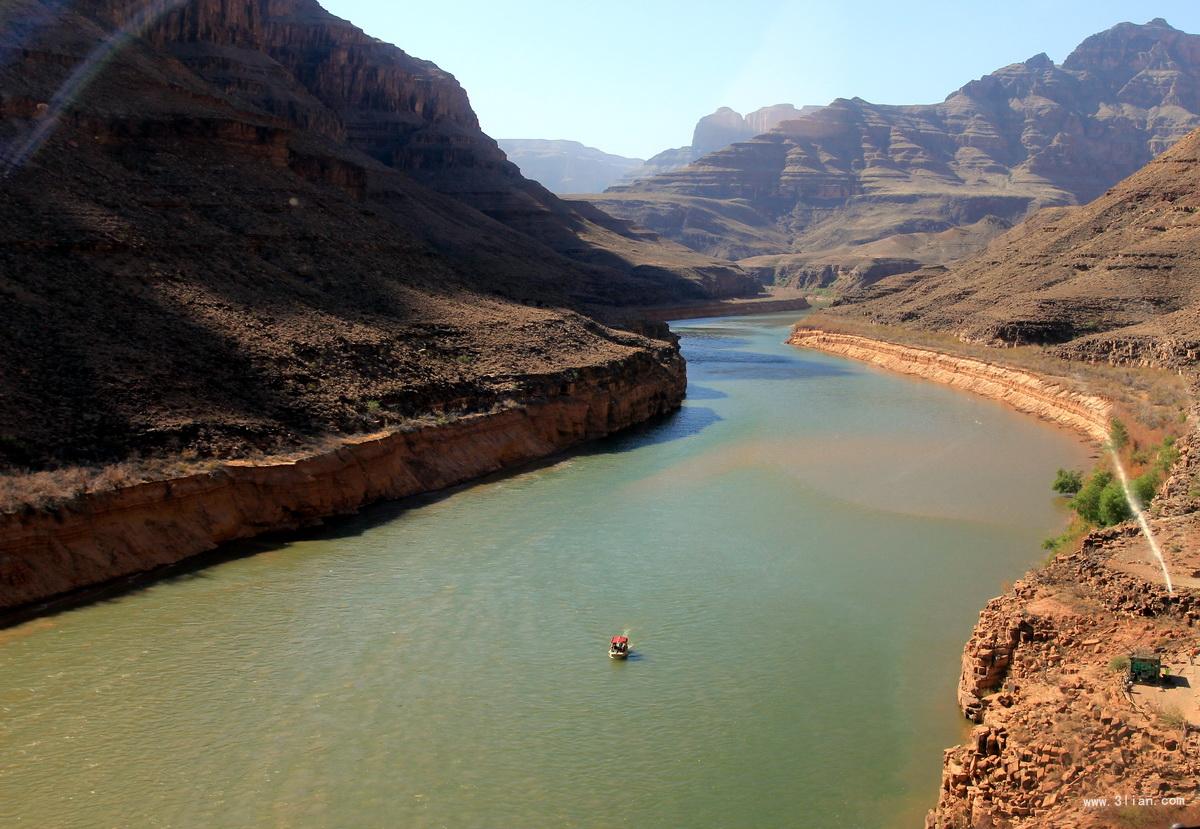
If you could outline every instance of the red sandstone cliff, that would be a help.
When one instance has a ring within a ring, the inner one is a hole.
[[[683,397],[685,382],[683,360],[667,352],[654,358],[639,353],[589,371],[544,378],[535,397],[492,413],[470,415],[444,423],[347,438],[334,448],[259,462],[229,462],[203,472],[84,495],[46,509],[0,514],[0,615],[75,590],[175,563],[228,541],[320,523],[323,518],[354,512],[365,504],[432,491],[541,458],[675,410]]]

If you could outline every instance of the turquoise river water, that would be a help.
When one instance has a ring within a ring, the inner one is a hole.
[[[221,827],[915,827],[936,798],[942,750],[964,735],[953,701],[962,645],[985,601],[1041,558],[1039,542],[1066,521],[1048,486],[1057,466],[1084,466],[1088,450],[1068,434],[983,399],[782,344],[795,314],[680,323],[691,383],[685,407],[668,420],[534,469],[414,502],[379,506],[302,539],[256,545],[257,552],[0,633],[0,827]],[[625,664],[607,659],[606,640],[624,630],[636,654]]]

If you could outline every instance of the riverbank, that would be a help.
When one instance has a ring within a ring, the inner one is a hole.
[[[1169,592],[1150,563],[1151,552],[1136,526],[1124,526],[1089,533],[1075,552],[1059,556],[1029,574],[1004,595],[989,602],[964,649],[956,698],[963,715],[977,724],[967,743],[945,750],[938,805],[926,815],[926,829],[968,829],[979,826],[1100,827],[1158,825],[1200,817],[1200,805],[1189,800],[1200,777],[1200,672],[1194,664],[1200,595],[1186,583]],[[1074,390],[1031,371],[939,351],[848,334],[797,327],[788,342],[943,383],[1008,403],[1014,408],[1072,428],[1092,440],[1105,441],[1113,402]],[[1172,553],[1184,554],[1200,540],[1195,481],[1200,473],[1197,437],[1194,431],[1179,442],[1180,458],[1156,497],[1152,530]],[[1155,686],[1123,686],[1123,659],[1140,648],[1156,652],[1177,679]]]
[[[318,524],[325,518],[352,513],[371,503],[434,491],[543,458],[667,414],[681,406],[686,386],[685,365],[677,350],[665,347],[656,353],[640,352],[614,362],[545,379],[534,395],[499,411],[467,415],[423,427],[350,437],[324,451],[263,460],[228,462],[201,472],[82,494],[50,507],[0,514],[0,624],[22,609],[120,578],[175,564],[231,541]]]
[[[799,814],[810,829],[919,827],[941,777],[941,749],[961,740],[950,672],[980,607],[1033,558],[1031,552],[1061,518],[1042,486],[1057,467],[1086,464],[1087,452],[1074,435],[976,397],[784,345],[798,314],[789,312],[674,325],[688,369],[689,393],[679,414],[555,459],[425,498],[381,504],[318,529],[241,543],[137,583],[136,590],[12,629],[0,654],[9,762],[0,761],[13,826],[153,825],[185,812],[196,825],[255,825],[274,818],[301,824],[314,814],[328,825],[575,826],[789,826]],[[641,658],[616,664],[604,653],[609,636],[627,630]],[[596,729],[595,712],[619,698],[627,729]],[[592,784],[598,774],[624,779],[627,795],[615,803]],[[812,671],[834,652],[845,670]],[[264,745],[270,748],[272,775],[262,775]],[[197,754],[188,747],[210,743],[221,749]],[[519,648],[497,648],[497,635]]]
[[[814,328],[796,327],[787,341],[792,345],[823,351],[874,365],[893,371],[930,380],[1004,402],[1021,412],[1031,414],[1075,430],[1088,439],[1101,443],[1107,439],[1113,404],[1100,397],[1073,390],[1028,371],[928,349],[890,343],[857,335],[829,332]]]

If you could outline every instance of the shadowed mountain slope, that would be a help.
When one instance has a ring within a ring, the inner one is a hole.
[[[623,372],[674,378],[678,368],[674,346],[602,325],[624,306],[745,292],[754,287],[741,272],[629,227],[590,207],[572,208],[521,175],[480,128],[463,91],[450,75],[364,33],[307,0],[198,1],[156,5],[174,9],[140,26],[142,3],[94,0],[71,4],[18,0],[0,9],[0,315],[0,468],[106,461],[159,452],[204,457],[271,451],[331,432],[363,431],[415,417],[483,410],[569,386],[573,378]]]

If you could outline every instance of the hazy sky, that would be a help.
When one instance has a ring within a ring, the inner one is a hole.
[[[695,120],[725,104],[743,113],[771,103],[824,104],[836,97],[861,97],[877,103],[925,103],[938,101],[969,80],[1044,51],[1058,63],[1085,37],[1121,21],[1145,22],[1159,16],[1183,31],[1200,32],[1200,3],[1195,0],[949,0],[826,2],[802,0],[727,0],[723,2],[668,0],[451,0],[416,2],[372,0],[323,0],[328,10],[454,74],[466,89],[485,131],[495,138],[568,138],[621,155],[646,157],[664,149],[689,144]]]

